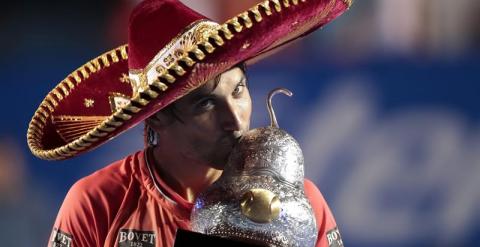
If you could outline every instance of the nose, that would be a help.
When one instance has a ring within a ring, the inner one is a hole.
[[[238,131],[242,129],[242,125],[244,120],[242,118],[242,108],[231,101],[226,101],[225,104],[224,109],[221,120],[221,124],[224,131]]]

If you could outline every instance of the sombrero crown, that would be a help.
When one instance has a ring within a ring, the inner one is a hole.
[[[238,63],[259,57],[326,24],[345,11],[351,4],[351,0],[266,0],[220,25],[197,13],[176,0],[144,0],[134,10],[130,17],[128,46],[124,45],[103,54],[87,63],[71,73],[52,90],[41,103],[31,120],[27,134],[28,144],[33,154],[44,159],[66,159],[94,148],[132,127],[176,100],[202,85],[210,79]]]

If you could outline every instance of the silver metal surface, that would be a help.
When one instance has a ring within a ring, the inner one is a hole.
[[[222,175],[213,185],[197,198],[192,214],[192,229],[197,232],[224,237],[271,246],[283,246],[314,247],[318,232],[313,212],[308,200],[305,196],[303,184],[304,179],[303,154],[296,140],[286,132],[274,126],[252,129],[244,134],[233,150]],[[281,207],[278,215],[278,209],[273,207]]]

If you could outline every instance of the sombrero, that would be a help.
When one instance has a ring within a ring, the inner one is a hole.
[[[91,150],[139,123],[166,106],[202,85],[207,81],[236,64],[258,59],[270,53],[283,45],[309,33],[331,21],[350,7],[352,0],[265,0],[221,24],[216,23],[187,7],[177,0],[145,0],[134,9],[130,17],[128,45],[124,45],[107,52],[88,62],[71,73],[52,90],[47,95],[34,114],[27,130],[27,142],[32,153],[39,158],[53,160],[66,159]]]

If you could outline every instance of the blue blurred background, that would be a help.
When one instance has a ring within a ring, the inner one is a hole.
[[[478,246],[480,242],[480,79],[480,1],[474,0],[357,0],[349,11],[330,25],[249,68],[249,81],[254,104],[253,127],[265,125],[269,121],[264,104],[265,94],[274,87],[285,86],[294,92],[294,98],[278,96],[274,103],[280,125],[298,139],[304,151],[306,175],[319,186],[334,213],[346,246]],[[2,97],[3,114],[0,123],[0,242],[2,246],[45,246],[57,212],[68,189],[78,179],[143,147],[142,126],[133,129],[111,142],[87,154],[63,162],[46,162],[31,156],[26,143],[26,130],[31,117],[44,96],[69,73],[85,62],[109,49],[125,43],[129,12],[138,1],[131,0],[75,1],[6,1],[0,16],[0,72],[5,93]],[[223,21],[258,1],[184,0],[186,4],[217,21]]]

